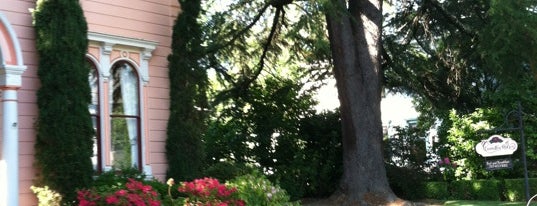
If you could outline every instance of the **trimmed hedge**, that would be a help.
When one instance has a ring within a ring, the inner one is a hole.
[[[449,186],[449,190],[451,191],[451,198],[455,199],[470,200],[492,200],[497,201],[501,200],[500,196],[501,192],[500,193],[501,182],[498,180],[462,180],[460,181],[456,181],[452,182]]]
[[[505,189],[503,190],[503,194],[506,200],[509,201],[525,201],[525,186],[524,179],[520,178],[518,179],[505,179],[504,181],[504,185]],[[529,183],[529,192],[530,196],[536,195],[537,191],[537,178],[530,178],[528,179]]]
[[[509,201],[525,201],[524,179],[520,178],[521,179],[490,180],[465,180],[449,182],[427,182],[424,186],[425,198],[432,199],[448,199],[471,200]],[[529,178],[530,192],[529,190],[530,195],[534,195],[537,191],[537,178]]]
[[[200,24],[197,21],[201,11],[201,4],[200,0],[194,0],[190,1],[180,1],[182,12],[177,18],[173,27],[172,42],[172,52],[168,57],[168,72],[170,84],[170,106],[169,111],[170,113],[167,128],[166,151],[166,156],[168,164],[167,177],[172,177],[178,180],[192,180],[202,176],[203,164],[205,154],[202,137],[205,132],[207,115],[206,109],[208,104],[206,94],[208,83],[207,73],[205,68],[200,64],[203,53]]]
[[[36,39],[36,48],[39,55],[39,66],[37,72],[41,85],[37,93],[37,103],[39,114],[37,121],[37,132],[35,144],[35,152],[36,166],[39,172],[36,183],[37,186],[47,186],[63,195],[65,203],[75,200],[76,194],[76,189],[87,187],[92,183],[93,168],[91,160],[93,153],[93,137],[95,133],[88,107],[91,101],[91,94],[88,77],[90,71],[85,58],[88,44],[87,35],[87,24],[78,0],[39,0],[33,14]]]
[[[424,184],[425,188],[425,198],[432,199],[437,199],[441,200],[446,199],[451,196],[448,190],[448,182],[428,182]]]

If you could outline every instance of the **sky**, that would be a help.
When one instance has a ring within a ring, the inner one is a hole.
[[[387,125],[390,120],[392,125],[404,125],[408,119],[412,119],[418,117],[418,112],[414,108],[411,98],[405,95],[388,93],[381,101],[381,113],[383,125]],[[321,88],[315,98],[320,102],[316,107],[317,110],[333,110],[339,106],[339,101],[336,88],[335,87],[335,80],[331,80],[327,85]]]

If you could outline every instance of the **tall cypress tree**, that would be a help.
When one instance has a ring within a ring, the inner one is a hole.
[[[37,122],[37,137],[35,146],[37,167],[41,170],[40,184],[47,185],[64,195],[64,201],[69,201],[75,199],[75,189],[90,186],[93,171],[91,159],[93,142],[92,137],[94,133],[88,108],[91,98],[88,78],[89,70],[85,57],[88,42],[87,37],[87,24],[78,0],[39,0],[34,15],[34,20],[36,35],[36,44],[39,57],[38,76],[42,84],[37,93],[37,102],[39,110],[39,116]]]
[[[168,167],[167,176],[179,179],[189,180],[200,176],[202,168],[202,163],[204,156],[202,141],[202,135],[206,124],[204,110],[199,108],[206,108],[207,102],[206,92],[208,83],[206,70],[200,64],[203,51],[201,44],[201,30],[197,19],[200,14],[201,6],[201,0],[179,0],[183,12],[177,18],[173,29],[172,44],[172,54],[168,55],[169,67],[170,89],[170,115],[167,130],[166,153],[169,169]]]

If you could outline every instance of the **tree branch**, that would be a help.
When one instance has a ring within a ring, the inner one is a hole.
[[[242,36],[254,26],[259,20],[263,14],[268,8],[272,4],[265,4],[259,11],[256,16],[255,16],[253,21],[244,28],[234,35],[231,36],[233,36],[231,40],[223,44],[219,45],[218,45],[207,50],[206,55],[211,54],[216,52],[221,49],[225,48],[234,43],[238,38]],[[228,35],[223,35],[226,36]]]
[[[442,14],[448,21],[450,23],[453,25],[462,32],[469,36],[474,37],[476,37],[476,34],[475,34],[462,23],[459,19],[452,15],[443,8],[437,0],[429,0],[429,1],[434,8]]]
[[[267,41],[263,46],[263,51],[258,64],[257,65],[257,69],[254,74],[250,77],[246,77],[244,81],[239,85],[241,90],[246,90],[252,82],[254,82],[258,77],[263,70],[265,65],[265,60],[267,57],[268,52],[277,31],[280,20],[280,16],[283,12],[283,8],[277,8],[273,21],[272,27],[268,37],[267,36]]]

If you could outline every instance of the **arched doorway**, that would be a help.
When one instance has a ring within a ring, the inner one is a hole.
[[[0,12],[0,80],[1,102],[2,113],[0,118],[2,134],[1,138],[0,157],[0,205],[19,205],[19,158],[18,153],[19,143],[18,130],[17,91],[21,86],[22,81],[21,79],[22,73],[26,70],[26,66],[24,66],[20,46],[16,34],[5,16]]]

